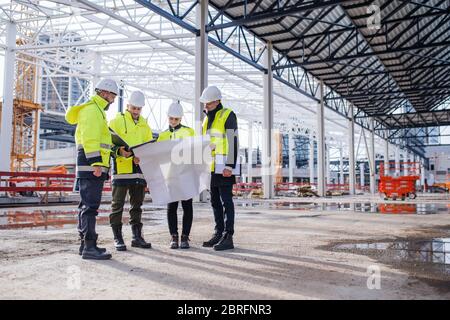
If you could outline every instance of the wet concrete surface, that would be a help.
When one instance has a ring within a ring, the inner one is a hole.
[[[368,242],[348,242],[332,243],[328,246],[321,247],[324,249],[336,252],[346,252],[360,255],[364,255],[374,259],[381,264],[386,264],[398,269],[406,271],[413,278],[429,284],[436,288],[441,292],[450,293],[450,237],[425,239],[421,238],[401,238],[394,240],[371,240]],[[450,228],[444,228],[444,234],[450,235]]]
[[[46,230],[50,228],[58,229],[74,227],[78,222],[78,209],[48,208],[44,209],[34,208],[13,208],[9,209],[0,209],[0,230],[17,229],[27,229]],[[144,223],[151,225],[159,224],[165,217],[165,209],[158,207],[143,206],[143,210],[142,219]],[[98,210],[97,223],[100,225],[109,225],[109,218],[110,210],[107,206],[103,206]],[[123,216],[123,222],[128,223],[129,218],[127,208],[125,208]]]
[[[308,202],[297,202],[281,201],[277,202],[249,201],[241,201],[237,202],[238,207],[255,209],[262,208],[281,210],[308,211],[344,211],[360,213],[400,214],[416,214],[420,215],[435,214],[450,214],[450,209],[449,205],[443,204],[417,203],[375,203],[371,202],[363,203],[337,202],[324,202],[320,203]]]
[[[312,212],[316,213],[333,211],[340,212],[370,213],[387,214],[415,214],[419,215],[440,214],[450,214],[450,207],[444,204],[416,203],[418,204],[404,203],[377,203],[369,202],[365,203],[335,202],[316,203],[300,202],[278,201],[273,202],[255,201],[246,201],[238,200],[236,203],[237,207],[247,209],[263,209],[286,210],[305,213]],[[78,209],[64,209],[58,208],[54,209],[50,208],[43,209],[37,208],[11,208],[9,209],[0,209],[0,229],[20,229],[29,228],[33,229],[66,228],[77,224]],[[160,223],[165,219],[166,212],[164,207],[145,205],[143,208],[143,220],[153,225]],[[102,225],[107,225],[109,221],[110,208],[103,204],[99,210],[97,222]],[[303,215],[281,216],[284,219],[304,217],[316,217],[321,216],[318,214]],[[244,210],[239,214],[254,215],[261,215],[262,211],[251,210],[253,211]],[[124,223],[128,222],[127,208],[124,213]],[[280,215],[271,215],[272,219],[280,218]]]
[[[234,238],[235,249],[223,253],[202,247],[202,242],[210,238],[214,225],[210,203],[194,203],[194,220],[191,236],[191,250],[173,250],[169,248],[170,237],[167,225],[165,208],[144,204],[144,227],[145,239],[153,244],[151,250],[143,250],[129,247],[128,251],[119,253],[114,250],[112,233],[107,221],[98,225],[99,245],[112,252],[113,260],[97,262],[81,260],[77,253],[79,243],[75,224],[63,224],[63,227],[41,226],[0,230],[0,298],[63,299],[204,299],[450,299],[450,277],[448,272],[447,255],[442,255],[445,244],[439,248],[437,244],[428,241],[450,238],[450,216],[446,205],[429,203],[423,208],[436,213],[424,215],[419,213],[422,203],[416,203],[415,214],[385,214],[370,211],[372,203],[361,207],[369,212],[350,210],[351,202],[327,202],[322,205],[335,209],[321,209],[322,202],[297,204],[284,199],[271,201],[252,201],[252,206],[242,206],[242,200],[236,200],[236,230]],[[18,215],[42,216],[42,212],[32,213],[36,210],[49,210],[47,218],[73,219],[77,213],[76,205],[44,208],[14,208],[13,211],[26,211]],[[367,268],[374,265],[381,267],[381,290],[370,290],[367,286]],[[67,285],[73,275],[72,270],[79,270],[81,289],[73,289]],[[108,218],[109,205],[101,205],[99,219]],[[123,231],[127,246],[131,240],[131,230],[127,226]],[[384,250],[362,249],[366,246],[381,246]],[[427,260],[421,261],[412,258],[424,254]],[[1,209],[0,218],[6,217],[8,210]],[[179,226],[181,226],[181,208],[179,214]],[[125,210],[124,219],[129,215]]]

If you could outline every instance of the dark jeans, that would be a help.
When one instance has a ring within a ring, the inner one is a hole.
[[[130,217],[129,221],[130,225],[141,224],[142,209],[142,205],[144,200],[145,194],[145,186],[138,184],[131,185],[126,185],[114,186],[113,184],[112,191],[112,211],[110,215],[110,222],[111,226],[122,226],[122,218],[123,210],[127,193],[129,193],[130,197],[130,202],[131,206],[129,211]]]
[[[90,179],[80,178],[77,183],[78,184],[81,200],[78,207],[79,208],[78,221],[78,230],[81,236],[82,237],[87,240],[95,240],[97,235],[95,230],[96,224],[96,217],[98,214],[98,209],[100,205],[104,181],[103,179]]]
[[[215,222],[215,229],[216,233],[222,233],[225,231],[231,234],[235,233],[234,232],[234,224],[235,214],[232,191],[233,185],[224,185],[220,186],[211,186],[211,202],[214,214]]]
[[[193,208],[192,199],[188,199],[190,200],[181,201],[183,210],[182,229],[182,235],[189,236],[192,224],[193,218]],[[170,234],[178,234],[178,221],[177,217],[178,202],[173,202],[168,204],[167,209],[167,216]]]

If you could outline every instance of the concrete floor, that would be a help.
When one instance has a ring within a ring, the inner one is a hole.
[[[110,228],[106,225],[107,205],[103,206],[102,223],[98,228],[100,243],[113,253],[113,259],[108,261],[84,261],[77,254],[77,235],[75,227],[69,219],[62,225],[47,227],[0,230],[0,299],[382,299],[450,299],[450,271],[448,265],[434,265],[423,263],[402,263],[353,252],[334,250],[334,245],[339,243],[368,242],[401,238],[429,238],[450,236],[450,213],[447,209],[431,215],[413,214],[388,214],[356,212],[350,209],[342,210],[332,206],[325,208],[310,204],[287,204],[293,201],[306,202],[302,199],[283,198],[271,201],[260,201],[256,204],[241,205],[243,201],[237,199],[235,249],[227,252],[216,252],[208,248],[202,248],[200,244],[210,236],[213,222],[211,210],[207,204],[195,204],[195,215],[191,238],[192,249],[186,250],[172,250],[168,248],[169,237],[163,208],[152,208],[150,203],[145,205],[145,239],[152,242],[153,248],[149,250],[131,248],[126,252],[114,252]],[[367,270],[375,266],[381,268],[380,289],[369,289],[367,285],[369,277]],[[367,197],[341,197],[337,199],[309,199],[308,202],[341,202],[352,203],[380,199]],[[428,203],[447,206],[448,200],[439,196],[422,196],[409,204]],[[15,208],[8,211],[0,209],[0,218],[19,210],[24,216],[36,208]],[[75,206],[38,208],[50,212],[74,212]],[[129,227],[124,227],[125,239],[129,243],[131,236]]]

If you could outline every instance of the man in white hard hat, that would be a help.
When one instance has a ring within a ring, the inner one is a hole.
[[[189,249],[189,236],[193,219],[193,208],[192,199],[187,199],[182,201],[181,201],[183,210],[182,227],[181,242],[179,245],[178,221],[177,217],[178,201],[169,203],[167,207],[167,215],[169,230],[171,236],[170,249]],[[181,123],[183,115],[183,108],[179,102],[174,102],[169,107],[168,113],[167,113],[169,125],[168,129],[160,133],[158,140],[159,141],[182,139],[194,136],[195,132],[192,128],[182,125]]]
[[[103,79],[96,85],[95,90],[96,94],[87,102],[81,105],[75,106],[71,106],[67,111],[65,117],[68,123],[77,125],[75,135],[75,140],[77,147],[76,176],[76,188],[80,193],[81,200],[79,206],[79,219],[78,228],[81,242],[79,253],[83,259],[90,259],[103,260],[111,258],[111,254],[107,253],[106,249],[97,247],[96,218],[101,201],[104,181],[109,179],[109,172],[111,151],[112,143],[105,112],[114,101],[118,93],[118,85],[113,79]]]
[[[211,239],[203,243],[203,247],[214,247],[215,250],[225,250],[234,248],[233,240],[234,228],[234,220],[235,214],[232,190],[233,186],[236,182],[235,176],[232,170],[237,166],[238,146],[238,128],[236,115],[231,109],[223,107],[221,102],[222,98],[220,90],[215,86],[209,86],[203,92],[200,98],[200,102],[204,103],[206,116],[202,128],[202,134],[210,136],[213,161],[211,169],[211,184],[210,188],[211,196],[211,202],[214,214],[215,222],[215,231]],[[218,159],[226,159],[222,172],[217,172],[216,165],[219,165]]]
[[[142,229],[143,225],[141,220],[142,212],[142,206],[145,195],[146,182],[139,165],[140,160],[131,153],[128,149],[123,146],[114,146],[113,153],[112,198],[112,211],[110,215],[110,224],[112,228],[116,250],[121,251],[126,251],[126,246],[123,239],[122,230],[122,215],[125,203],[127,192],[130,197],[130,218],[129,222],[132,230],[132,239],[131,246],[141,248],[151,248],[151,244],[145,241],[142,234]],[[153,139],[151,129],[146,120],[141,114],[142,109],[145,105],[145,95],[140,91],[135,91],[131,93],[127,106],[127,110],[123,113],[119,112],[109,125],[127,144],[130,147],[147,142]]]

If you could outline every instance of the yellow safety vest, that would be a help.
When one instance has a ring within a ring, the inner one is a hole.
[[[110,163],[110,159],[112,143],[104,109],[108,106],[108,102],[97,94],[87,102],[81,105],[69,107],[65,115],[66,121],[70,124],[77,125],[75,135],[75,140],[78,152],[77,165],[77,173],[89,173],[88,177],[92,176],[93,166],[101,166],[105,167],[103,172],[107,174]]]
[[[186,126],[181,126],[180,128],[175,130],[171,131],[168,129],[160,133],[157,141],[163,141],[170,140],[183,139],[189,137],[191,137],[195,135],[195,131],[191,128]]]
[[[118,113],[114,119],[110,121],[109,126],[113,130],[131,147],[147,142],[152,140],[152,131],[145,118],[141,116],[136,124],[130,112],[126,111],[123,113]],[[144,179],[142,173],[133,172],[133,157],[126,158],[117,154],[115,161],[115,169],[113,175],[113,180],[120,178],[120,175],[127,175],[121,177],[124,178],[130,179],[137,178]]]
[[[202,131],[202,135],[209,135],[211,143],[215,145],[215,149],[211,151],[213,160],[211,167],[211,171],[213,172],[215,167],[215,163],[214,159],[216,154],[224,155],[228,155],[228,141],[226,133],[225,124],[228,118],[232,111],[231,109],[224,108],[216,112],[213,122],[208,130],[208,117],[205,117],[203,124]]]

